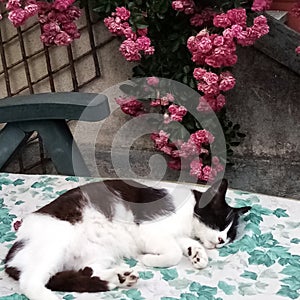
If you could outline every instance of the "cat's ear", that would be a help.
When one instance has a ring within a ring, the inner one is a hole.
[[[228,182],[226,179],[222,179],[222,180],[215,182],[205,193],[209,194],[213,196],[215,200],[221,200],[225,201],[225,197],[228,187]]]
[[[193,193],[195,198],[197,204],[199,202],[201,197],[203,193],[197,190],[192,190]]]
[[[248,212],[251,208],[251,206],[245,206],[247,207],[236,208],[234,209],[236,213],[240,216]]]
[[[201,195],[200,194],[201,199],[198,203],[199,208],[203,208],[208,205],[215,209],[220,209],[226,205],[225,197],[228,186],[228,182],[225,178],[221,180],[216,182],[206,191]]]

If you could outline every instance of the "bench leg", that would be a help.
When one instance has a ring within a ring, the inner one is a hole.
[[[5,126],[0,132],[0,170],[4,168],[8,162],[19,146],[26,140],[28,136],[26,135],[24,131],[17,127],[12,124],[9,123],[5,125]]]
[[[46,149],[56,169],[59,174],[69,175],[84,176],[90,176],[90,173],[73,138],[72,134],[68,126],[64,120],[41,120],[35,121],[18,122],[18,126],[25,131],[38,131],[42,139]]]

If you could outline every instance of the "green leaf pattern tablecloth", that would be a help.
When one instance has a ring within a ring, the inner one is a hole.
[[[203,270],[194,270],[185,257],[177,267],[162,269],[146,268],[132,258],[124,259],[125,263],[139,271],[140,279],[137,285],[131,289],[120,289],[109,292],[92,294],[60,293],[62,299],[68,300],[77,299],[106,299],[139,300],[143,299],[156,300],[172,300],[179,299],[183,300],[248,299],[300,299],[300,202],[292,200],[248,193],[229,189],[227,196],[228,202],[236,206],[252,205],[252,210],[244,218],[246,222],[241,237],[237,241],[218,250],[208,250],[210,261],[209,266]],[[3,259],[16,236],[13,225],[17,220],[21,220],[26,214],[50,202],[66,190],[93,180],[73,177],[34,175],[0,174],[0,299],[27,299],[20,294],[17,282],[7,277],[3,270]]]

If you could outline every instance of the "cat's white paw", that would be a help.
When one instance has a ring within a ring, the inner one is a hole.
[[[188,247],[188,252],[187,250],[188,256],[192,264],[196,269],[200,269],[205,268],[208,264],[208,257],[204,248],[200,247]]]
[[[139,277],[138,273],[132,270],[125,270],[127,271],[122,271],[117,274],[119,283],[118,286],[121,287],[130,287],[132,286],[138,281]]]

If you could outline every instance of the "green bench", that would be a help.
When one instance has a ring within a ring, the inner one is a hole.
[[[75,142],[71,132],[66,122],[68,120],[76,120],[92,122],[99,121],[107,117],[110,113],[107,97],[104,95],[92,93],[88,93],[67,92],[65,93],[46,93],[22,96],[17,96],[0,100],[0,123],[7,123],[0,132],[0,171],[4,168],[21,145],[28,139],[32,132],[37,131],[41,137],[47,151],[56,169],[59,174],[85,176],[90,176],[89,171]]]

